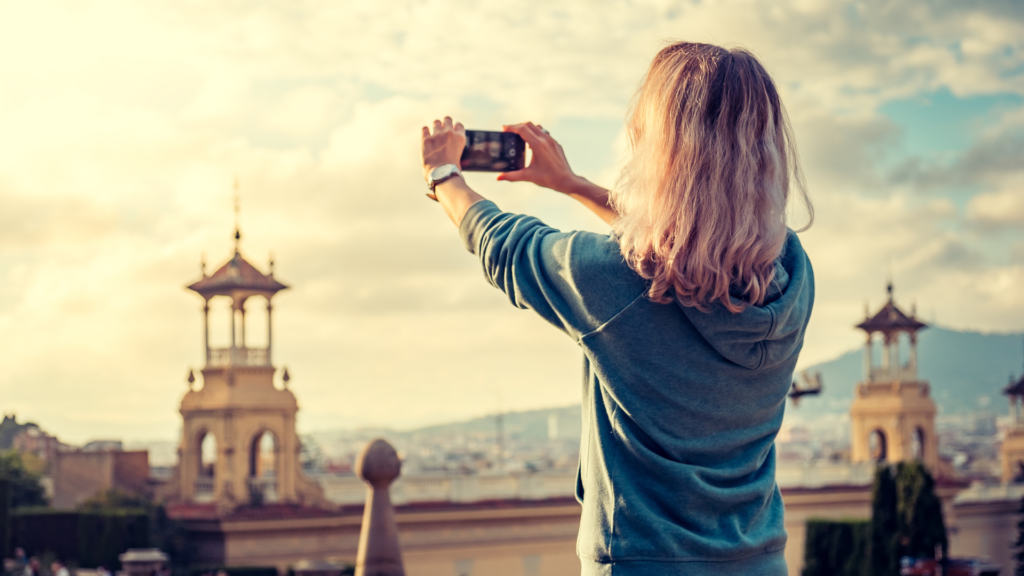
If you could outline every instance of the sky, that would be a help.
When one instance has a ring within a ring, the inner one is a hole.
[[[883,303],[887,276],[895,280],[897,302],[925,319],[954,329],[1024,331],[1024,6],[1018,2],[755,0],[593,2],[522,0],[513,5],[455,0],[350,1],[240,1],[0,0],[0,410],[36,422],[65,441],[174,439],[180,426],[179,406],[189,370],[203,366],[201,299],[183,287],[199,278],[201,259],[218,268],[233,251],[232,182],[240,182],[242,254],[265,271],[272,252],[276,277],[291,287],[274,299],[274,362],[288,368],[300,405],[299,432],[368,426],[404,428],[506,411],[578,403],[581,354],[575,343],[491,287],[438,205],[427,199],[418,156],[419,127],[448,113],[476,130],[527,120],[541,123],[561,142],[575,171],[604,186],[613,187],[625,153],[622,125],[632,96],[652,56],[668,42],[681,39],[749,48],[774,76],[792,121],[817,219],[801,239],[815,266],[817,298],[800,365],[832,359],[863,341],[852,325]],[[469,184],[510,212],[532,213],[554,227],[606,232],[608,227],[571,200],[529,184],[494,182],[493,175],[471,174]],[[213,303],[213,345],[227,344],[228,307]],[[265,342],[265,313],[253,302],[248,336],[251,346]],[[794,206],[790,223],[802,227],[807,215]]]

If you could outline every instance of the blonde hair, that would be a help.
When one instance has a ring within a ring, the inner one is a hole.
[[[755,57],[747,51],[693,43],[676,43],[661,50],[653,61],[633,102],[627,129],[631,155],[610,198],[620,216],[614,224],[625,261],[650,284],[649,299],[666,304],[676,298],[681,304],[705,310],[716,299],[732,312],[741,312],[748,305],[761,305],[775,274],[774,262],[781,253],[787,234],[786,209],[792,177],[813,220],[813,212],[797,161],[791,129],[772,79]]]

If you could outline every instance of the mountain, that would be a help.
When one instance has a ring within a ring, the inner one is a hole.
[[[502,413],[502,429],[509,438],[528,440],[538,440],[549,438],[552,415],[558,438],[579,438],[582,424],[580,405],[566,407]],[[488,434],[495,433],[497,424],[495,415],[489,415],[461,422],[437,425],[419,428],[406,433],[415,436],[437,436],[451,434],[472,434],[479,433]]]
[[[1024,333],[990,334],[968,331],[959,331],[938,327],[931,327],[919,332],[918,353],[918,371],[921,378],[930,382],[933,397],[937,404],[940,415],[962,414],[982,409],[1003,413],[1009,409],[1001,393],[1011,374],[1019,378],[1024,369]],[[848,352],[833,360],[809,367],[808,373],[821,372],[825,388],[820,396],[804,396],[795,410],[811,417],[822,413],[845,412],[853,399],[855,385],[863,379],[863,349]],[[875,349],[876,366],[880,347],[876,342]],[[907,350],[901,350],[905,361]]]
[[[1011,374],[1018,376],[1024,371],[1024,333],[994,334],[930,327],[919,333],[918,354],[919,375],[931,383],[932,395],[938,405],[940,415],[964,414],[982,409],[1005,413],[1009,408],[1001,393]],[[813,418],[847,412],[853,399],[855,385],[862,380],[863,350],[858,349],[847,352],[832,360],[809,367],[808,373],[822,373],[824,388],[820,396],[804,396],[797,407],[789,405],[786,413]],[[495,434],[497,423],[494,414],[463,421],[430,426],[407,431],[369,430],[318,432],[310,435],[325,446],[338,445],[354,441],[362,442],[376,434],[403,440]],[[506,413],[501,416],[504,433],[511,440],[541,440],[549,437],[549,418],[554,414],[557,425],[557,437],[563,439],[579,438],[581,425],[580,406],[574,406]],[[876,343],[874,363],[878,364],[879,347]],[[907,350],[902,351],[905,362]]]

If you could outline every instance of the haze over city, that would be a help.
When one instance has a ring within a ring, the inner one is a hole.
[[[529,120],[541,123],[562,143],[575,171],[600,184],[613,187],[625,144],[621,123],[649,58],[671,38],[744,46],[757,54],[777,80],[795,129],[817,222],[800,237],[815,266],[817,299],[801,361],[805,366],[828,360],[862,343],[852,324],[882,303],[887,277],[894,278],[897,298],[926,321],[953,328],[1001,332],[1020,331],[1024,320],[1024,16],[1018,3],[756,1],[591,3],[488,5],[455,1],[324,4],[164,2],[0,2],[0,390],[5,410],[37,422],[64,441],[174,439],[181,422],[177,410],[188,371],[203,366],[201,299],[183,288],[199,278],[202,257],[211,271],[232,256],[233,182],[240,183],[242,254],[266,271],[272,251],[276,278],[292,287],[275,298],[274,364],[288,366],[300,404],[299,431],[368,426],[407,428],[488,414],[578,403],[580,353],[571,340],[514,306],[487,282],[438,207],[425,198],[417,150],[420,126],[448,113],[472,128],[498,129],[501,124]],[[507,210],[534,214],[555,227],[607,231],[602,222],[555,193],[474,173],[468,181]],[[228,341],[227,307],[211,311],[214,346]],[[266,331],[254,304],[248,334],[255,346]],[[803,226],[807,215],[795,209],[792,225]]]

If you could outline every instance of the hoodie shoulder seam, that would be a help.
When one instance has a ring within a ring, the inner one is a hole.
[[[627,304],[610,318],[597,327],[593,330],[584,334],[581,334],[577,340],[579,344],[587,337],[602,331],[628,309],[634,305],[637,301],[646,299],[647,292],[646,289]]]
[[[774,332],[776,326],[777,316],[774,310],[771,306],[766,307],[766,309],[769,313],[770,321],[769,326],[764,336],[759,343],[760,353],[760,359],[756,369],[759,369],[763,367],[767,359],[768,354],[767,351],[767,346],[766,342],[771,334]]]

